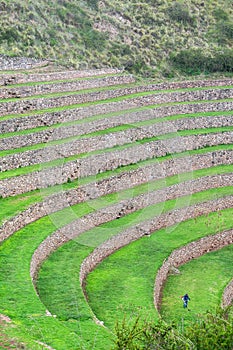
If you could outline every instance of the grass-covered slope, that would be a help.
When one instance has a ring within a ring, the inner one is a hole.
[[[103,350],[112,348],[114,339],[113,330],[116,316],[122,318],[126,310],[129,315],[145,307],[150,316],[157,318],[158,314],[153,304],[153,286],[158,268],[173,250],[208,234],[212,235],[232,228],[232,141],[232,79],[147,85],[118,71],[79,72],[75,71],[47,73],[32,72],[11,72],[9,76],[12,81],[0,87],[1,94],[6,97],[0,101],[0,126],[2,134],[0,140],[0,206],[0,333],[4,341],[0,346],[9,346],[23,342],[28,349],[78,349]],[[184,221],[166,238],[166,229],[157,230],[118,251],[106,260],[80,284],[83,261],[97,248],[106,241],[120,235],[134,230],[135,225],[145,225],[156,218],[171,217],[177,211],[179,221]],[[218,295],[212,306],[219,305],[225,284],[232,278],[229,270],[216,288]],[[188,221],[178,214],[189,210],[192,206],[195,210]],[[109,328],[100,327],[95,315],[102,320]],[[170,311],[165,298],[165,310],[166,316]],[[203,216],[206,206],[210,217]],[[209,228],[205,221],[210,219],[212,223]],[[0,78],[5,81],[6,71]],[[216,271],[213,264],[213,276]]]
[[[125,68],[134,72],[149,72],[156,76],[173,76],[180,68],[184,71],[200,73],[202,71],[232,71],[232,54],[233,16],[231,1],[221,0],[196,1],[192,0],[184,1],[180,0],[174,1],[167,0],[143,1],[137,2],[117,0],[93,0],[78,2],[73,0],[51,1],[40,0],[36,2],[16,0],[2,0],[1,9],[0,52],[10,55],[36,57],[57,60],[65,64],[82,68],[108,66]],[[187,64],[187,58],[191,63],[191,68]],[[184,55],[182,50],[190,51]],[[215,58],[213,62],[210,57]]]

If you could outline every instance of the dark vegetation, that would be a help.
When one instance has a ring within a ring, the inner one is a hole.
[[[188,349],[203,350],[231,350],[233,342],[233,319],[232,308],[227,308],[224,310],[220,309],[213,313],[207,312],[197,320],[189,323],[188,325],[172,323],[168,324],[161,319],[156,324],[151,322],[143,321],[138,317],[132,322],[125,319],[121,322],[116,324],[116,331],[115,350],[119,350],[160,349],[168,350],[175,349],[184,350]]]
[[[79,2],[72,0],[48,1],[2,0],[0,4],[1,17],[0,38],[0,53],[15,56],[26,56],[50,59],[64,65],[82,69],[107,66],[124,68],[133,73],[159,78],[166,77],[170,78],[186,74],[207,74],[215,72],[232,72],[233,14],[230,1],[218,0],[196,1],[166,1],[154,0],[137,2],[109,0],[100,1],[94,0]]]

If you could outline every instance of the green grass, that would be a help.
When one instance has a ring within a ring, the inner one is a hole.
[[[110,331],[94,324],[92,310],[86,302],[79,284],[79,268],[82,261],[101,242],[142,220],[150,219],[156,214],[203,201],[219,198],[233,194],[233,187],[227,187],[205,191],[164,203],[153,205],[114,221],[108,222],[85,233],[60,248],[46,260],[41,269],[37,286],[42,298],[41,303],[33,288],[29,273],[32,254],[44,239],[60,227],[97,209],[112,205],[123,198],[129,199],[134,196],[187,180],[207,175],[229,173],[233,171],[233,165],[225,165],[182,174],[144,184],[133,188],[69,207],[27,225],[0,244],[0,293],[1,297],[0,312],[11,317],[14,325],[3,331],[12,337],[16,337],[27,343],[31,350],[44,348],[34,341],[39,340],[57,349],[105,350],[110,348],[112,341],[112,335]],[[131,244],[118,252],[119,256],[115,261],[115,254],[110,259],[114,262],[108,272],[104,272],[97,282],[93,271],[94,281],[92,285],[92,273],[89,277],[87,286],[91,304],[97,311],[97,316],[112,328],[117,317],[122,318],[124,314],[133,315],[141,309],[152,318],[158,317],[152,303],[151,284],[154,280],[156,267],[173,248],[177,244],[181,246],[194,237],[204,236],[208,231],[198,224],[199,217],[195,222],[198,226],[195,232],[190,231],[191,224],[183,223],[177,227],[187,224],[181,233],[174,230],[170,234],[175,239],[167,240],[162,230],[158,232],[158,240],[153,241],[156,234],[136,242],[137,250]],[[43,192],[37,190],[10,198],[0,198],[0,223],[4,221],[42,200],[46,195],[73,188],[84,184],[113,176],[127,170],[131,170],[163,160],[211,151],[232,149],[232,145],[220,145],[148,160],[85,178],[43,190]],[[173,133],[120,146],[74,156],[40,165],[21,168],[0,174],[1,180],[39,170],[43,167],[61,165],[77,158],[117,150],[123,150],[135,145],[159,139],[174,137]],[[119,101],[154,94],[162,91],[155,90],[88,103],[46,109],[27,113],[0,117],[0,121],[56,111],[71,110],[76,108]],[[1,156],[63,143],[70,141],[129,129],[132,125],[123,125],[88,134],[23,148],[0,152]],[[112,116],[119,115],[123,111],[88,117],[80,121],[56,124],[52,127],[39,127],[13,133],[5,133],[2,137],[27,134],[31,132],[84,123]],[[42,97],[46,98],[108,90],[139,85],[138,83],[97,89],[84,89],[78,92],[45,94],[33,96],[19,100],[28,100]],[[205,133],[232,131],[232,127],[224,127],[183,131],[176,133],[181,136]],[[165,106],[190,103],[206,103],[211,101],[193,101],[189,102],[165,103],[129,109],[129,113]],[[180,118],[208,115],[232,115],[232,111],[182,114]],[[150,124],[161,121],[179,119],[177,115],[132,124],[136,127]],[[224,221],[221,228],[232,225],[232,209],[222,211]],[[210,213],[212,233],[219,227],[217,213]],[[211,89],[211,88],[176,89],[181,92]],[[45,317],[45,310],[47,306],[56,317]],[[99,297],[104,289],[107,293],[96,301],[95,289]],[[233,98],[223,100],[213,100],[213,102],[233,101]],[[154,260],[154,266],[150,266],[150,254]],[[6,99],[1,102],[19,101],[17,99]],[[168,89],[161,92],[167,93],[177,91]],[[215,89],[230,88],[226,87],[211,87]],[[126,257],[122,253],[126,248]],[[187,238],[187,229],[190,233]],[[140,252],[140,244],[145,241],[142,245]]]
[[[37,150],[45,148],[52,146],[61,145],[74,141],[79,140],[84,138],[85,139],[119,132],[136,128],[144,126],[142,125],[152,126],[156,120],[149,120],[151,121],[144,124],[135,123],[132,125],[128,125],[126,124],[94,132],[87,134],[79,135],[52,141],[45,143],[39,143],[29,146],[21,147],[8,150],[0,151],[0,157],[2,157],[13,154],[19,153],[30,150]],[[170,133],[161,134],[157,135],[152,138],[145,138],[145,140],[149,139],[152,140],[163,139],[171,138],[175,136],[183,136],[201,134],[215,133],[233,131],[233,126],[218,127],[198,129],[182,130],[173,131]]]
[[[120,232],[124,229],[133,225],[141,222],[142,218],[141,212],[143,215],[143,220],[152,219],[157,213],[166,212],[175,208],[181,208],[185,206],[190,202],[190,205],[204,201],[219,198],[225,195],[230,195],[233,191],[233,187],[225,187],[227,188],[213,189],[194,194],[189,199],[189,196],[182,197],[178,200],[170,200],[164,203],[152,205],[148,207],[128,215],[120,219],[109,222],[93,229],[83,234],[75,240],[80,250],[81,250],[83,246],[85,250],[88,246],[91,250],[109,237],[114,235]],[[52,300],[56,303],[56,298],[52,297],[51,293],[44,293],[44,298]],[[59,315],[59,312],[67,313],[66,312],[68,305],[65,306],[63,312],[60,304],[59,309],[61,310],[52,311]],[[69,279],[68,278],[70,271],[61,269],[60,273],[66,274],[65,279]],[[66,251],[66,247],[73,243],[69,243],[58,249],[58,251]],[[73,259],[65,259],[66,261],[70,260],[77,259],[73,256]],[[113,204],[114,200],[110,200],[109,204]],[[43,264],[49,264],[48,260]],[[78,255],[78,251],[73,255]],[[78,262],[81,264],[82,259]],[[111,198],[111,196],[107,196],[105,197]],[[59,269],[57,266],[57,274]],[[102,208],[104,203],[103,202],[101,206]],[[48,278],[47,281],[48,281],[52,278]],[[93,205],[97,207],[96,203]],[[52,261],[56,262],[56,259]],[[42,300],[43,298],[43,292],[42,294]],[[94,201],[92,202],[99,202],[98,201]],[[44,301],[46,305],[46,301],[44,300]]]
[[[62,186],[54,186],[43,191],[43,197],[41,192],[37,190],[23,194],[13,197],[1,198],[0,201],[1,208],[0,217],[0,224],[21,212],[29,207],[29,206],[41,201],[45,197],[50,194],[57,192],[64,191],[68,190],[89,182],[95,181],[99,181],[121,173],[128,170],[129,171],[141,166],[141,161],[133,166],[124,166],[117,169],[111,172],[109,171],[98,174],[96,177],[89,177],[74,181],[70,183],[63,184]],[[137,189],[149,188],[154,190],[161,188],[166,185],[166,186],[170,186],[181,181],[188,180],[192,178],[198,178],[204,176],[208,176],[217,174],[221,174],[233,172],[233,165],[222,165],[209,168],[206,168],[194,171],[191,173],[183,173],[178,175],[167,177],[163,179],[151,182],[150,184],[146,184],[135,187],[133,191],[139,193]],[[146,165],[147,161],[142,163]]]
[[[83,349],[105,349],[106,343],[106,330],[96,327],[92,320],[92,315],[87,305],[83,303],[84,322],[80,325],[76,320],[71,320],[65,324],[52,317],[45,317],[45,307],[40,301],[33,289],[29,273],[29,266],[31,257],[34,251],[43,239],[53,232],[55,228],[49,217],[45,217],[19,231],[12,237],[3,243],[0,247],[1,273],[0,277],[1,305],[1,313],[6,314],[15,322],[18,327],[26,328],[34,339],[38,339],[61,349],[72,349],[81,348],[86,343]],[[68,220],[63,218],[63,225]],[[98,345],[93,344],[96,336],[96,341]],[[88,341],[90,344],[88,348]]]
[[[121,249],[107,258],[88,276],[87,283],[87,291],[89,303],[98,318],[104,321],[106,325],[113,328],[116,318],[123,319],[123,316],[132,317],[139,312],[146,316],[150,315],[156,317],[153,302],[153,290],[156,273],[166,257],[175,249],[187,243],[205,236],[209,234],[214,234],[219,228],[219,213],[210,213],[208,217],[204,216],[181,223],[177,226],[169,233],[164,229],[157,231],[149,237],[143,238]],[[186,292],[188,284],[180,275],[178,294],[172,293],[173,298],[169,298],[173,319],[179,320],[180,314],[183,310],[181,301],[179,297],[182,293]],[[232,209],[221,211],[222,225],[221,230],[225,229],[232,228]],[[192,301],[198,299],[198,294],[202,293],[203,300],[208,310],[208,305],[209,295],[202,291],[202,281],[200,278],[199,283],[199,289],[188,289],[192,297]],[[220,288],[218,296],[212,304],[212,309],[220,304],[221,295],[222,289]],[[190,314],[192,319],[197,317],[197,313],[204,310],[195,308],[194,312]],[[199,269],[196,274],[196,279],[203,277],[202,273]],[[177,316],[172,307],[172,300],[174,308],[181,310]],[[171,282],[167,289],[167,294],[171,295],[170,287]],[[211,225],[207,226],[207,219],[211,220]],[[191,280],[194,272],[190,272],[189,277]],[[226,269],[229,264],[229,259],[225,264]],[[216,273],[218,273],[217,266],[215,262]]]
[[[88,157],[92,155],[96,155],[100,154],[107,153],[114,151],[119,151],[136,146],[136,145],[141,144],[147,143],[158,140],[158,137],[154,137],[150,138],[146,138],[142,140],[136,141],[119,146],[115,146],[110,148],[106,148],[102,150],[97,150],[86,153],[81,153],[77,155],[73,155],[69,157],[60,158],[52,161],[47,162],[43,162],[39,164],[22,167],[15,169],[5,171],[0,174],[0,180],[1,180],[21,175],[23,175],[38,171],[44,168],[57,166],[62,165],[70,161]],[[188,154],[194,154],[199,153],[208,149],[212,150],[216,150],[224,148],[227,150],[232,149],[232,145],[227,144],[225,145],[219,145],[211,147],[207,146],[202,149],[198,150],[192,150],[188,151]],[[186,152],[175,153],[172,155],[173,157],[182,156],[183,154],[187,154],[187,150]],[[165,157],[159,157],[155,159],[160,161],[160,158],[165,159]],[[194,129],[194,135],[196,132]],[[170,135],[174,137],[174,134]]]
[[[120,97],[111,98],[89,102],[74,104],[66,105],[59,107],[53,107],[37,110],[33,110],[32,112],[26,113],[16,114],[12,114],[4,115],[0,116],[0,121],[5,120],[11,119],[16,117],[20,117],[31,116],[37,114],[43,114],[49,112],[57,112],[66,110],[70,110],[75,108],[84,107],[94,106],[98,104],[103,104],[113,102],[121,102],[125,100],[125,99],[129,100],[134,98],[141,97],[155,94],[152,92],[151,94],[147,92],[142,93],[134,94],[119,96]],[[193,104],[206,103],[210,103],[211,100],[215,103],[220,102],[232,102],[233,98],[228,98],[226,99],[204,100],[185,101],[177,102],[162,103],[150,105],[146,106],[149,108],[164,107],[172,105],[176,106],[177,105],[184,105],[192,103]]]
[[[48,279],[48,275],[46,276],[47,282],[52,283],[56,291],[58,290],[60,294],[60,300],[55,309],[51,308],[50,310],[58,315],[65,310],[65,314],[60,318],[68,320],[60,322],[56,319],[43,316],[45,312],[44,306],[39,301],[32,288],[29,276],[29,263],[32,252],[45,237],[53,232],[54,226],[48,217],[47,217],[27,226],[1,245],[1,293],[2,297],[1,312],[6,313],[12,318],[21,334],[21,328],[29,330],[32,338],[41,339],[45,342],[59,349],[74,349],[77,344],[85,344],[84,349],[94,349],[93,341],[93,332],[96,343],[96,349],[106,349],[109,345],[109,335],[101,328],[96,329],[91,320],[91,313],[83,298],[82,292],[78,286],[78,278],[77,274],[78,268],[77,260],[81,261],[85,255],[89,254],[93,247],[93,243],[97,239],[90,241],[87,236],[83,241],[73,241],[67,244],[74,247],[66,251],[66,255],[62,254],[60,260],[54,255],[51,256],[55,270],[52,278]],[[73,282],[63,284],[64,278],[59,273],[68,273],[71,265],[76,273],[68,274],[73,276]],[[111,224],[108,229],[108,234],[112,235],[115,231],[119,231],[118,223],[114,230]],[[46,298],[51,297],[52,290],[46,288]],[[90,234],[90,238],[93,236],[94,231],[98,232],[99,228],[95,228]],[[67,245],[56,251],[63,253]],[[62,223],[64,225],[68,218],[66,214]],[[59,263],[62,263],[61,270],[59,268]],[[77,248],[82,248],[82,253],[80,249],[77,253]],[[69,342],[64,344],[64,338]],[[91,242],[92,244],[85,244],[85,242]],[[127,221],[127,217],[122,219]],[[16,249],[19,245],[21,249]],[[68,301],[68,305],[63,305]],[[46,264],[49,264],[50,258]],[[87,342],[90,344],[88,348]]]
[[[4,133],[0,135],[0,139],[9,137],[14,136],[25,135],[36,132],[39,132],[43,130],[51,130],[63,127],[73,126],[74,125],[86,123],[116,116],[121,115],[123,113],[127,113],[142,112],[149,109],[153,109],[153,106],[145,106],[143,107],[133,108],[129,110],[122,110],[119,112],[114,112],[87,117],[84,119],[68,122],[58,123],[51,126],[42,126],[30,129],[22,130],[14,132]],[[228,115],[232,115],[232,111],[218,111],[216,112],[203,112],[195,113],[177,114],[170,116],[153,119],[153,122],[156,123],[165,121],[170,120],[175,120],[183,118],[201,117],[206,116]],[[150,123],[150,120],[147,121],[137,122],[138,125],[148,125],[145,123]],[[135,122],[129,124],[134,126]]]
[[[48,85],[64,83],[69,83],[81,81],[86,81],[95,80],[100,78],[113,77],[122,76],[122,73],[112,73],[110,74],[103,74],[77,78],[71,79],[73,78],[63,79],[56,79],[49,81],[37,81],[21,83],[13,84],[9,84],[5,86],[0,86],[0,92],[2,88],[3,89],[6,90],[14,88],[32,86]],[[14,74],[18,75],[19,71],[7,71],[9,72],[4,71],[4,74]],[[30,70],[24,72],[20,71],[20,73],[24,73],[25,75],[26,76],[30,74],[35,74],[34,72],[30,72]]]
[[[94,348],[93,345],[93,340],[90,329],[92,329],[96,336],[96,349],[101,349],[102,344],[109,346],[109,337],[102,333],[105,330],[100,329],[101,334],[96,335],[97,329],[91,320],[91,313],[81,294],[81,290],[75,292],[79,298],[77,299],[73,289],[72,290],[75,299],[69,300],[69,305],[74,307],[73,314],[70,314],[69,321],[58,324],[57,319],[44,317],[44,308],[40,304],[32,288],[29,276],[28,275],[30,258],[34,250],[45,237],[53,232],[55,228],[47,216],[27,226],[15,234],[1,245],[1,282],[2,307],[1,312],[9,315],[18,324],[22,327],[30,330],[32,338],[43,338],[45,342],[61,349],[66,348],[74,349],[77,344],[91,343],[90,349]],[[77,243],[84,247],[85,253],[89,253],[94,244],[101,242],[96,239],[95,232],[96,228],[91,232],[90,237],[84,237]],[[75,212],[75,217],[89,213],[90,207],[87,203],[72,207]],[[55,214],[59,219],[60,225],[64,225],[68,220],[75,218],[69,215],[69,209]],[[105,238],[122,228],[122,222],[115,221],[115,230],[112,229],[112,223],[110,224],[111,229],[106,230],[104,226]],[[213,197],[229,194],[230,190],[227,188],[211,192]],[[125,219],[125,224],[130,225],[138,219],[138,212]],[[83,320],[81,324],[73,318],[76,311],[77,316],[77,300],[79,300],[78,308],[79,312],[78,314]],[[175,204],[171,202],[166,205],[164,210],[170,210]],[[199,196],[203,199],[212,197],[210,192]],[[63,296],[67,292],[65,284],[64,289],[58,288]],[[69,347],[64,344],[63,337],[69,340]],[[51,327],[55,331],[48,332],[46,327]],[[148,217],[152,214],[148,208],[146,217]],[[69,254],[63,262],[71,260]],[[110,202],[114,201],[114,197],[109,196]],[[19,244],[21,249],[17,250]],[[74,288],[74,283],[70,286]],[[56,337],[59,333],[59,339]],[[59,309],[62,310],[61,304]],[[77,264],[75,268],[77,272]],[[17,266],[14,262],[17,261]]]
[[[224,289],[232,278],[233,269],[232,266],[233,244],[218,251],[206,254],[183,265],[179,268],[181,275],[170,275],[168,278],[163,291],[163,300],[161,312],[163,318],[167,321],[173,319],[181,321],[183,317],[186,321],[190,319],[195,315],[203,313],[203,311],[210,310],[214,311],[217,305],[220,305],[220,303]],[[187,291],[191,299],[189,306],[190,312],[187,310],[182,310],[182,303],[178,296],[184,295]],[[222,222],[225,218],[223,215]],[[212,221],[209,225],[213,225]]]
[[[36,99],[45,98],[53,98],[67,96],[86,94],[90,94],[95,92],[110,91],[114,91],[120,89],[124,90],[125,89],[143,86],[146,88],[148,84],[141,85],[140,81],[135,83],[121,84],[111,85],[103,87],[93,88],[82,88],[81,90],[60,92],[56,92],[32,95],[27,97],[17,98],[6,98],[0,99],[0,103],[10,102],[25,101]],[[161,93],[165,94],[167,93],[200,91],[211,90],[231,89],[233,86],[231,85],[227,85],[225,86],[216,86],[200,87],[188,88],[166,89],[162,89],[152,90],[124,95],[126,99],[129,98],[133,98],[148,95],[160,94]]]

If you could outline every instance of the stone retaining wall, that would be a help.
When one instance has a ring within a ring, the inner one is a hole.
[[[159,312],[161,304],[162,298],[162,293],[163,287],[170,272],[173,267],[177,268],[182,265],[193,259],[197,258],[209,252],[218,250],[228,245],[233,244],[233,230],[228,230],[217,234],[208,236],[200,239],[196,241],[192,242],[173,251],[171,254],[162,265],[157,274],[156,277],[154,289],[154,304]],[[224,294],[225,299],[227,295],[227,302],[233,298],[233,290],[228,289]],[[228,293],[230,294],[228,297]]]
[[[31,111],[66,106],[91,102],[101,101],[119,97],[126,97],[139,92],[148,92],[148,94],[146,95],[138,97],[125,99],[126,108],[130,108],[133,102],[134,107],[165,103],[194,101],[226,99],[233,98],[233,89],[228,88],[224,89],[217,89],[203,90],[179,92],[155,93],[149,94],[151,90],[151,86],[136,86],[136,87],[102,91],[93,92],[68,95],[59,97],[30,99],[10,102],[4,102],[0,104],[0,115],[27,113]],[[130,100],[128,104],[126,103]]]
[[[1,74],[0,79],[0,86],[5,86],[15,84],[29,83],[42,82],[58,80],[64,80],[80,78],[89,77],[108,74],[115,74],[122,73],[122,70],[120,70],[109,68],[102,68],[104,69],[84,70],[72,70],[60,71],[37,73],[31,73],[27,74],[23,73],[5,74]],[[31,68],[30,66],[26,67],[26,66],[19,69],[26,69]],[[10,69],[9,67],[6,69]],[[229,83],[230,85],[230,80]]]
[[[0,70],[13,70],[26,69],[30,69],[43,66],[44,65],[48,62],[47,61],[40,59],[25,57],[11,57],[1,54],[0,57]]]
[[[223,210],[232,207],[233,201],[233,195],[218,199],[200,203],[188,207],[176,209],[159,215],[159,216],[145,222],[136,225],[107,240],[93,251],[82,263],[80,274],[80,282],[84,286],[86,277],[102,260],[124,246],[144,236],[147,236],[160,229],[172,226],[184,221],[195,218],[202,215],[207,215],[212,212]],[[71,233],[72,237],[71,239],[75,239],[75,232]],[[68,241],[68,231],[67,235],[63,235],[62,239],[66,238]],[[58,243],[58,240],[59,235],[57,234],[56,238]],[[39,255],[37,254],[37,259],[39,259]],[[51,246],[49,248],[51,251]],[[51,237],[47,240],[51,239]]]
[[[83,261],[80,272],[80,281],[83,286],[87,275],[105,258],[120,248],[141,237],[150,234],[159,229],[170,226],[195,217],[215,211],[232,207],[233,203],[233,195],[215,200],[201,203],[188,207],[176,209],[159,215],[148,221],[143,221],[143,214],[141,219],[141,223],[129,228],[117,235],[107,240],[98,247]],[[156,194],[154,192],[150,199],[146,198],[141,195],[133,199],[121,201],[121,202],[103,209],[98,210],[93,213],[86,215],[81,218],[71,222],[55,232],[44,240],[36,250],[33,255],[31,263],[30,273],[34,282],[37,277],[37,272],[43,261],[45,261],[52,252],[65,243],[77,237],[83,233],[93,228],[118,218],[120,213],[120,217],[144,208],[155,203],[159,203],[164,200],[160,196],[161,193]],[[169,193],[168,199],[176,198],[180,196],[179,191],[183,184],[177,185],[177,192]],[[165,195],[168,195],[165,188]],[[102,240],[97,237],[97,241]]]
[[[116,74],[123,73],[123,71],[118,69],[106,68],[101,69],[89,70],[84,70],[80,71],[74,70],[59,71],[44,73],[35,74],[31,73],[27,74],[20,73],[10,74],[1,74],[0,79],[0,85],[4,86],[8,85],[25,83],[49,81],[58,80],[65,80],[79,78],[89,77],[108,74]],[[233,85],[233,79],[219,79],[217,80],[195,80],[191,81],[171,82],[153,84],[157,90],[173,89],[202,87],[221,86],[229,86]],[[27,64],[27,67],[25,64],[21,69],[31,68],[30,64]],[[41,63],[38,64],[41,65]],[[0,65],[1,70],[2,69]]]
[[[2,88],[0,90],[0,99],[15,98],[21,98],[36,95],[50,93],[66,92],[77,91],[87,89],[99,88],[104,87],[108,87],[121,84],[127,84],[135,82],[135,78],[130,75],[120,75],[116,76],[111,76],[102,78],[98,78],[87,80],[81,80],[66,82],[55,83],[39,85],[32,85],[16,87]]]
[[[93,137],[76,140],[53,146],[48,146],[44,148],[36,150],[30,150],[6,156],[0,157],[0,171],[6,171],[22,167],[53,161],[53,160],[66,158],[84,153],[108,149],[136,142],[136,141],[145,140],[157,136],[157,127],[153,125],[151,126],[144,126],[137,128]],[[220,144],[233,144],[233,131],[229,132],[224,132],[184,136],[182,137],[178,135],[175,137],[146,143],[145,146],[153,149],[152,157],[159,157],[168,154],[178,153],[183,151],[187,151]],[[171,129],[168,131],[176,133],[176,130]]]
[[[233,304],[233,279],[227,286],[224,291],[222,301],[222,307],[226,307],[232,304]]]
[[[119,174],[106,179],[101,180],[84,185],[78,187],[61,193],[52,195],[48,197],[42,202],[32,205],[27,209],[14,217],[6,221],[0,228],[0,241],[5,240],[15,232],[22,228],[26,225],[37,220],[42,217],[53,213],[66,207],[82,202],[98,198],[107,194],[114,193],[140,185],[148,182],[148,190],[149,188],[149,182],[167,177],[213,166],[225,164],[231,164],[231,160],[233,156],[233,151],[224,153],[219,151],[214,154],[210,153],[168,160],[161,163],[157,163]],[[219,176],[213,176],[204,178],[199,180],[200,183],[211,178],[211,187],[221,187],[225,181],[229,176],[229,174]],[[230,178],[228,183],[232,183],[232,178]],[[189,177],[192,178],[192,173]]]
[[[60,82],[47,84],[33,85],[16,87],[12,86],[0,89],[0,99],[11,98],[19,98],[31,96],[41,94],[47,93],[76,91],[84,89],[97,88],[114,85],[124,84],[131,83],[135,82],[135,78],[131,75],[119,75],[89,80],[82,80],[66,82]],[[153,84],[147,85],[147,90],[157,90],[176,89],[185,88],[200,87],[223,86],[229,86],[233,85],[233,79],[227,79],[225,80],[208,81],[190,82],[171,83]],[[74,71],[74,77],[76,74]],[[1,76],[0,79],[1,82]]]
[[[27,135],[15,136],[0,139],[0,150],[7,150],[19,148],[36,144],[51,142],[51,141],[64,139],[70,137],[79,136],[98,131],[108,129],[108,128],[125,124],[130,123],[130,117],[128,121],[126,116],[121,116],[119,117],[106,119],[80,124],[49,130],[45,130]],[[214,128],[228,126],[233,126],[233,116],[225,115],[221,116],[215,116],[182,118],[172,121],[166,121],[154,124],[150,126],[142,126],[132,125],[132,127],[145,133],[147,129],[149,133],[156,136],[168,133],[184,130],[189,130],[209,128]]]
[[[88,157],[67,162],[60,166],[52,167],[41,166],[41,170],[26,174],[7,178],[0,181],[0,195],[3,197],[10,196],[31,191],[37,189],[41,189],[58,184],[62,184],[71,180],[94,175],[126,165],[134,164],[144,160],[150,159],[180,152],[202,148],[208,146],[223,144],[232,144],[232,133],[215,133],[217,134],[198,135],[168,139],[150,142],[129,147],[119,150],[101,153],[97,155],[92,155]],[[43,155],[43,161],[45,161],[47,154],[46,148]],[[2,163],[2,168],[7,166],[7,164]],[[20,154],[18,160],[20,160]]]
[[[200,203],[186,208],[178,209],[162,214],[158,217],[146,222],[139,224],[134,227],[128,229],[106,241],[94,250],[82,263],[80,273],[80,283],[83,287],[84,295],[86,295],[85,290],[85,281],[88,274],[104,259],[115,252],[115,251],[144,236],[149,235],[155,231],[160,229],[179,224],[181,222],[203,215],[207,215],[212,212],[221,210],[232,207],[233,201],[233,197],[229,196],[221,199]],[[38,249],[33,256],[31,264],[31,275],[35,285],[35,280],[37,276],[37,270],[43,261],[44,256],[41,256],[42,260],[40,262],[40,255]],[[56,243],[57,247],[64,244],[64,236],[62,237],[56,236]],[[232,237],[228,238],[227,234],[223,239],[224,244],[232,244]],[[49,247],[43,246],[44,241],[39,248],[45,249]],[[217,248],[218,242],[219,241],[215,242]],[[73,234],[72,239],[75,238]],[[50,245],[49,249],[52,251]],[[44,251],[40,251],[41,254]]]
[[[4,134],[5,133],[14,132],[44,126],[51,126],[55,124],[71,122],[99,115],[103,115],[108,113],[125,111],[123,115],[106,118],[106,122],[112,123],[113,120],[121,119],[125,117],[128,123],[138,122],[149,119],[161,118],[178,114],[187,114],[203,112],[232,111],[233,107],[233,102],[214,102],[189,104],[175,105],[144,110],[137,112],[126,113],[126,109],[132,109],[135,107],[142,107],[140,104],[136,105],[134,100],[129,99],[127,102],[123,101],[107,103],[92,106],[76,108],[69,110],[33,115],[7,119],[0,121],[0,133]],[[48,134],[52,131],[48,130]]]
[[[197,204],[188,208],[176,209],[167,213],[163,214],[158,217],[130,228],[106,241],[92,252],[82,263],[80,271],[80,283],[83,289],[85,296],[85,281],[87,276],[102,260],[122,247],[142,237],[159,229],[176,224],[183,221],[194,218],[201,215],[206,215],[211,212],[221,210],[232,207],[233,201],[233,197],[225,197],[225,198]],[[65,233],[57,232],[45,240],[37,249],[34,253],[31,262],[30,272],[33,283],[36,288],[37,273],[42,263],[47,259],[49,255],[62,245],[72,239],[75,239],[79,234],[79,226],[75,225],[71,231]],[[82,230],[86,230],[89,228],[82,225]],[[232,242],[227,241],[229,245]]]

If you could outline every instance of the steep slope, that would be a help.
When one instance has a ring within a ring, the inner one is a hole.
[[[110,329],[99,327],[97,316],[107,324],[114,324],[116,315],[115,303],[120,301],[120,292],[114,300],[117,282],[110,294],[104,292],[104,283],[94,285],[111,299],[111,309],[108,317],[103,317],[95,308],[104,304],[102,298],[94,298],[98,295],[89,280],[90,272],[106,257],[122,247],[132,249],[132,240],[142,248],[149,236],[160,237],[156,245],[162,245],[163,235],[159,234],[160,229],[208,214],[218,215],[221,211],[225,226],[220,228],[221,232],[232,229],[231,213],[233,200],[232,161],[232,133],[233,79],[203,80],[146,84],[119,70],[105,69],[85,71],[50,69],[41,62],[22,59],[21,71],[3,72],[0,78],[0,171],[0,223],[0,289],[1,299],[0,312],[9,322],[0,333],[12,333],[28,344],[29,349],[53,348],[58,349],[109,349],[113,338]],[[198,229],[189,236],[177,233],[178,242],[172,240],[172,247],[164,246],[162,256],[153,255],[159,266],[172,250],[205,236],[208,231]],[[149,298],[140,298],[148,303],[150,315],[158,316],[152,301],[153,289]],[[118,272],[123,276],[124,269],[118,258],[116,264]],[[149,255],[140,260],[151,266]],[[148,267],[148,278],[154,283],[155,275],[150,273]],[[231,236],[229,235],[223,244],[230,244]],[[134,287],[132,282],[126,284],[127,289]],[[132,266],[137,266],[137,277],[140,269],[133,261]],[[20,60],[12,60],[16,67]],[[89,296],[90,305],[85,298],[85,294]],[[217,227],[210,234],[219,232]],[[227,283],[232,276],[226,275]],[[27,65],[31,70],[23,71]],[[218,292],[221,300],[223,291]],[[124,282],[119,287],[124,290]],[[130,274],[126,264],[128,278]]]
[[[207,1],[194,0],[182,1],[155,0],[137,2],[117,0],[91,0],[83,2],[62,0],[57,2],[41,0],[36,2],[15,0],[11,1],[3,0],[0,5],[1,14],[0,45],[1,54],[37,57],[58,61],[68,66],[72,65],[77,68],[84,68],[108,66],[125,68],[131,71],[159,77],[164,76],[174,76],[177,72],[177,61],[175,68],[170,57],[176,55],[183,50],[191,50],[188,55],[192,56],[192,51],[198,49],[206,56],[218,56],[219,52],[225,52],[224,57],[229,56],[229,67],[221,70],[232,71],[232,53],[226,54],[225,50],[232,49],[233,25],[233,13],[230,1],[221,0]],[[207,64],[202,64],[199,73],[205,68]],[[216,65],[210,70],[219,70]]]

